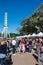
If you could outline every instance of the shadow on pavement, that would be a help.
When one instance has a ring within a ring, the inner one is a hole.
[[[10,61],[7,60],[5,65],[12,65],[13,63],[14,62]]]
[[[37,55],[33,54],[33,56],[37,62],[38,62],[38,58]],[[40,65],[38,63],[37,64],[34,65]]]
[[[34,53],[33,56],[36,60],[38,63],[38,58]]]

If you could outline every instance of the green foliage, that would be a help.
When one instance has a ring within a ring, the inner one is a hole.
[[[22,26],[19,30],[19,31],[22,35],[25,34],[36,32],[36,33],[40,31],[42,31],[43,33],[43,4],[41,4],[39,8],[37,8],[35,12],[30,16],[25,19],[21,22],[21,26]]]
[[[9,34],[11,38],[16,38],[14,37],[19,36],[19,34],[11,33]]]
[[[0,32],[0,36],[1,38],[1,34]]]

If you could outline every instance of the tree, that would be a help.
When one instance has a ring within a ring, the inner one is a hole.
[[[22,34],[26,34],[36,32],[36,33],[42,31],[43,33],[43,4],[41,4],[39,8],[37,8],[33,14],[25,19],[20,23],[22,27],[19,29],[19,32]]]
[[[16,38],[14,37],[19,36],[19,34],[11,33],[9,33],[9,34],[11,38]]]

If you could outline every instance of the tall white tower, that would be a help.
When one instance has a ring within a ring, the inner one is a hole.
[[[7,22],[7,12],[5,12],[5,15],[4,19],[5,17],[4,22],[4,38],[7,38],[7,34],[8,30],[7,32],[8,27]]]
[[[8,31],[7,19],[7,12],[5,12],[4,19],[4,38],[7,38],[7,31],[8,33],[7,29]]]
[[[5,12],[4,21],[4,26],[7,27],[7,12]]]
[[[5,39],[6,37],[7,39],[7,31],[8,33],[7,29],[8,31],[7,19],[7,12],[5,12],[4,19],[4,28],[2,33]]]

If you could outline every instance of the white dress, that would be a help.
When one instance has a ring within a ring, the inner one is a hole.
[[[25,52],[25,46],[26,45],[22,44],[22,51]]]

